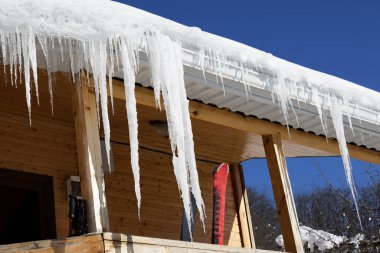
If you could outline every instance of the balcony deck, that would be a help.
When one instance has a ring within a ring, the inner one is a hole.
[[[216,252],[221,253],[274,253],[275,251],[262,250],[258,249],[248,249],[200,243],[185,242],[172,240],[136,236],[113,233],[104,233],[102,234],[91,234],[83,236],[52,240],[45,240],[19,243],[4,245],[0,245],[0,252],[14,253],[18,252],[43,253],[75,253],[79,252],[84,253],[159,253],[212,253]]]

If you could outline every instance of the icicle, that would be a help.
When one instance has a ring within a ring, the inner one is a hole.
[[[207,83],[205,71],[205,53],[204,49],[201,49],[197,51],[194,57],[194,65],[199,67],[201,69],[203,76],[204,81],[205,85]]]
[[[161,95],[161,77],[162,73],[160,73],[160,68],[158,67],[153,67],[156,66],[160,66],[161,62],[161,57],[160,59],[159,52],[160,48],[158,43],[153,43],[155,42],[150,32],[147,32],[147,54],[149,58],[149,62],[151,66],[152,80],[153,85],[156,104],[156,107],[160,109],[161,111],[161,103],[160,99]]]
[[[107,65],[108,75],[109,86],[111,102],[112,113],[114,114],[114,109],[113,92],[113,88],[112,79],[114,75],[114,56],[115,58],[114,49],[114,44],[113,39],[108,39],[109,55],[109,60]]]
[[[18,60],[16,61],[18,64],[18,75],[21,82],[22,72],[22,65],[23,57],[22,55],[21,34],[16,27],[15,37],[16,43],[16,57],[14,57]],[[17,73],[16,75],[16,79],[15,81],[17,85]],[[16,70],[15,72],[17,72]]]
[[[29,52],[28,48],[29,44],[28,45],[30,34],[25,32],[21,34],[21,44],[23,60],[24,72],[25,89],[26,93],[27,108],[28,108],[29,120],[30,126],[31,124],[31,98],[30,77],[30,67],[29,56]],[[21,57],[21,52],[20,54],[20,59]]]
[[[101,104],[102,119],[104,131],[105,138],[105,142],[107,153],[107,158],[109,167],[111,165],[110,158],[110,128],[108,112],[108,96],[107,91],[106,68],[106,53],[107,55],[106,47],[104,43],[100,42],[99,45],[99,52],[100,56],[99,63],[100,65],[99,74],[96,78],[99,80],[99,88],[100,92]]]
[[[108,104],[107,83],[106,74],[107,70],[106,66],[107,60],[107,54],[106,43],[103,41],[99,41],[95,42],[92,42],[90,48],[89,59],[92,69],[94,78],[94,82],[96,98],[100,100],[101,111],[103,126],[105,142],[107,157],[108,164],[110,167],[110,128],[108,110]]]
[[[182,57],[183,49],[179,41],[185,42],[186,50],[195,51],[194,67],[200,67],[205,81],[207,73],[213,73],[217,84],[221,81],[225,93],[224,81],[227,77],[243,83],[247,98],[252,89],[260,88],[271,92],[273,102],[277,102],[289,129],[289,105],[292,109],[299,124],[291,98],[302,98],[302,94],[295,88],[299,85],[302,92],[308,91],[313,94],[309,101],[316,106],[322,126],[324,134],[328,135],[326,98],[319,94],[340,93],[343,101],[336,101],[330,104],[330,109],[345,168],[346,176],[356,204],[356,191],[353,180],[342,120],[342,105],[347,105],[358,98],[345,100],[345,95],[350,96],[349,89],[340,91],[341,86],[345,85],[345,81],[340,81],[337,89],[329,85],[332,81],[323,75],[289,63],[265,53],[205,34],[199,37],[199,42],[190,38],[173,24],[167,26],[164,20],[162,30],[166,35],[153,28],[161,22],[147,22],[142,26],[132,20],[130,25],[122,24],[121,15],[110,23],[111,29],[104,25],[102,19],[89,20],[87,16],[82,19],[74,12],[47,12],[42,15],[33,7],[33,0],[27,5],[14,5],[25,11],[27,19],[0,26],[1,59],[4,65],[9,64],[11,83],[17,85],[24,75],[25,84],[26,102],[31,124],[31,73],[33,78],[37,100],[39,102],[37,71],[36,35],[45,57],[49,81],[50,100],[53,111],[53,91],[50,71],[60,70],[60,64],[65,68],[69,62],[72,75],[80,69],[85,69],[88,77],[93,74],[99,128],[102,120],[109,164],[110,138],[110,128],[108,116],[108,100],[107,87],[111,94],[111,105],[114,112],[112,77],[115,73],[115,69],[123,71],[125,84],[126,102],[131,148],[131,160],[135,183],[135,189],[139,210],[141,202],[139,178],[138,147],[138,126],[136,110],[135,85],[135,75],[139,65],[139,51],[146,52],[151,70],[156,105],[161,111],[161,95],[163,99],[167,118],[174,170],[184,204],[187,220],[191,221],[190,204],[190,192],[195,196],[197,206],[203,223],[204,215],[204,205],[201,195],[196,168],[192,130],[185,87]],[[76,27],[85,28],[86,21],[90,22],[91,31],[76,30]],[[353,132],[352,118],[354,114],[350,111],[348,115],[348,122]],[[39,26],[47,23],[46,20],[59,23],[51,25]],[[54,4],[49,8],[58,8],[72,6],[68,5],[59,6]],[[55,57],[61,52],[61,61]],[[56,19],[52,15],[63,14]],[[153,29],[143,33],[146,27]],[[235,78],[229,74],[235,70]],[[109,86],[107,86],[107,73],[109,78]],[[371,105],[358,103],[364,107]],[[62,19],[71,21],[61,23]],[[31,20],[30,25],[24,20]],[[357,115],[361,126],[360,115]],[[9,6],[8,2],[3,6]]]
[[[344,132],[342,103],[336,98],[331,98],[333,99],[331,104],[330,111],[331,115],[339,146],[340,151],[344,166],[346,176],[354,202],[359,222],[361,229],[362,225],[358,206],[357,199],[357,193],[352,172],[352,167],[349,155]]]
[[[98,80],[99,76],[99,64],[103,64],[102,63],[98,61],[100,60],[98,54],[100,54],[99,49],[99,45],[96,45],[96,42],[90,42],[89,48],[89,52],[87,57],[89,58],[88,60],[93,71],[94,77],[94,84],[95,96],[97,112],[98,126],[100,129],[100,111],[99,107],[100,103],[100,99],[101,99],[99,95],[100,93],[100,89]],[[105,72],[102,74],[106,74]],[[107,153],[108,155],[108,150]]]
[[[195,158],[193,137],[192,128],[189,111],[189,101],[188,101],[185,88],[184,75],[182,64],[182,49],[179,45],[175,48],[177,52],[173,55],[176,57],[177,65],[181,71],[177,74],[180,81],[178,84],[180,90],[179,91],[181,98],[184,100],[182,105],[183,121],[184,133],[184,137],[186,156],[186,163],[190,176],[191,191],[193,195],[196,202],[197,207],[200,213],[201,223],[202,221],[204,231],[205,233],[205,225],[204,221],[205,213],[205,208],[203,199],[201,193],[198,174],[196,167],[196,162]]]
[[[317,109],[317,110],[321,124],[323,131],[323,132],[326,137],[326,141],[327,139],[327,128],[324,122],[323,113],[321,104],[321,100],[320,99],[317,91],[316,90],[312,90],[311,92],[312,96],[312,99]]]
[[[191,228],[191,215],[190,192],[193,192],[200,215],[203,223],[204,217],[204,206],[200,191],[195,164],[195,160],[192,135],[188,135],[191,130],[191,124],[188,109],[188,101],[186,97],[182,59],[182,49],[179,43],[174,42],[168,37],[154,31],[147,34],[147,44],[156,102],[160,103],[160,94],[162,94],[167,117],[169,134],[173,156],[173,161],[174,171],[183,201],[184,207],[189,229]]]
[[[272,97],[274,103],[274,97],[276,97],[278,101],[279,107],[284,117],[288,132],[289,138],[291,138],[290,133],[288,118],[289,118],[288,113],[288,106],[291,102],[289,91],[289,87],[287,85],[286,81],[283,77],[279,76],[278,78],[277,76],[277,82],[274,86],[273,84]]]
[[[201,221],[203,225],[203,229],[205,233],[205,224],[204,219],[206,215],[205,210],[204,202],[201,193],[201,189],[200,189],[198,173],[196,167],[196,163],[194,149],[193,137],[189,112],[188,107],[189,102],[187,99],[183,108],[184,118],[185,134],[186,152],[187,156],[186,157],[186,161],[190,175],[191,191],[196,201],[196,204],[200,214]],[[195,219],[195,217],[192,218]]]
[[[0,44],[2,56],[2,62],[4,66],[4,75],[6,75],[6,71],[7,55],[7,49],[9,44],[7,43],[6,38],[4,31],[0,30]]]
[[[141,199],[140,186],[140,175],[138,143],[138,123],[136,103],[135,92],[135,68],[136,63],[135,52],[137,48],[134,43],[130,41],[126,42],[122,41],[120,46],[122,59],[123,68],[124,76],[124,84],[126,100],[126,105],[128,121],[129,132],[131,159],[131,165],[134,177],[135,187],[135,192],[137,201],[139,220],[140,218]]]
[[[39,35],[37,35],[38,40],[41,46],[43,53],[45,57],[46,62],[46,66],[48,77],[48,84],[50,99],[51,106],[51,110],[52,114],[54,113],[54,109],[53,98],[54,94],[53,93],[52,81],[51,72],[51,68],[49,56],[49,49],[47,37]]]
[[[34,79],[35,91],[36,93],[37,103],[39,106],[39,94],[38,83],[37,64],[36,48],[35,41],[35,37],[31,29],[29,29],[28,44],[29,56],[29,60],[31,64],[32,71]]]
[[[75,78],[74,63],[74,58],[72,45],[73,41],[73,40],[69,38],[65,40],[65,43],[68,42],[69,54],[70,62],[70,66],[72,77],[72,81],[75,82]]]
[[[354,114],[354,112],[352,113],[347,115],[348,121],[351,131],[353,135],[354,137],[355,135],[354,129],[353,127],[352,118]],[[347,108],[348,102],[344,97],[343,99],[343,104],[346,105]]]

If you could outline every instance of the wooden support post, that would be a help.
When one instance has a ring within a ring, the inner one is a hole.
[[[252,223],[249,205],[246,187],[245,185],[242,168],[239,164],[233,164],[229,167],[231,167],[231,172],[235,197],[237,212],[241,234],[243,246],[245,248],[256,248],[255,243]]]
[[[81,179],[81,189],[82,197],[86,200],[88,229],[89,233],[109,231],[109,225],[105,194],[105,187],[103,173],[101,166],[102,165],[100,139],[99,135],[95,95],[88,90],[89,88],[85,83],[84,77],[80,86],[81,79],[78,77],[73,85],[73,107],[77,146],[79,172]]]
[[[282,147],[280,135],[268,135],[263,137],[263,142],[273,190],[275,200],[284,242],[285,250],[289,252],[299,253],[304,251],[299,229],[297,215],[295,206],[291,187],[287,169],[286,162]]]

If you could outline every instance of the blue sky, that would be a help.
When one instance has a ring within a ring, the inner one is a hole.
[[[348,0],[326,1],[301,1],[245,0],[225,1],[203,0],[181,1],[167,0],[163,1],[121,0],[125,3],[189,26],[195,26],[212,33],[235,40],[304,66],[341,77],[380,92],[380,1],[358,1]],[[336,186],[346,187],[341,157],[308,159],[300,158],[287,160],[292,186],[295,193],[310,190],[317,185],[323,185],[326,180],[320,176],[320,171],[315,168],[315,163],[319,164],[320,168],[328,179]],[[264,160],[252,160],[244,164],[247,185],[270,190],[269,178]],[[353,164],[356,183],[360,185],[366,184],[369,178],[366,172],[369,165],[354,160]]]

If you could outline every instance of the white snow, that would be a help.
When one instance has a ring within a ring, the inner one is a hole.
[[[333,247],[338,246],[342,243],[348,241],[348,243],[355,244],[357,248],[357,246],[364,238],[363,234],[358,234],[352,238],[348,239],[344,236],[338,236],[327,232],[322,230],[316,230],[312,228],[305,226],[300,226],[300,232],[303,245],[307,243],[307,246],[312,253],[316,247],[318,250],[322,251],[333,248]],[[282,235],[276,236],[276,244],[284,248],[284,244]]]
[[[311,250],[309,251],[313,252],[315,248],[315,246],[318,250],[323,251],[328,249],[332,249],[334,246],[338,246],[347,238],[343,236],[338,236],[327,232],[322,230],[316,230],[306,226],[300,226],[300,230],[302,242],[303,244],[307,243],[307,247]],[[278,235],[280,236],[277,236],[276,241],[277,245],[284,247],[284,243],[282,235]]]
[[[355,246],[355,248],[359,248],[359,246],[360,242],[361,242],[365,239],[365,235],[361,233],[358,233],[358,234],[351,238],[349,241],[350,244],[354,244]]]
[[[8,64],[13,85],[24,75],[27,107],[31,116],[31,90],[34,86],[38,97],[37,67],[47,68],[49,79],[49,90],[53,106],[53,93],[50,74],[55,71],[71,71],[73,78],[82,68],[93,74],[98,112],[103,124],[106,148],[109,153],[110,129],[108,117],[108,90],[112,95],[112,82],[107,83],[106,75],[112,78],[117,71],[123,73],[126,93],[126,103],[131,149],[131,161],[135,184],[135,190],[139,208],[141,203],[139,180],[138,145],[138,129],[134,84],[139,64],[139,54],[146,54],[151,69],[154,92],[158,108],[161,108],[159,96],[163,95],[173,155],[174,170],[185,208],[188,220],[190,220],[189,193],[193,192],[202,220],[204,215],[204,206],[198,181],[194,151],[194,146],[183,74],[183,65],[200,69],[205,77],[206,72],[216,74],[216,82],[223,86],[225,77],[243,83],[248,96],[253,87],[270,91],[274,102],[278,103],[287,123],[289,110],[293,110],[293,101],[309,103],[316,106],[324,130],[327,137],[326,118],[331,116],[344,163],[347,180],[356,204],[356,195],[344,132],[343,118],[347,117],[350,124],[355,112],[350,109],[352,105],[374,111],[380,116],[380,94],[350,82],[291,63],[267,53],[233,41],[204,32],[198,28],[188,27],[126,5],[106,0],[20,0],[14,1],[0,0],[0,46],[2,63]],[[189,51],[193,57],[185,56]],[[111,97],[111,106],[113,110],[113,101]]]

